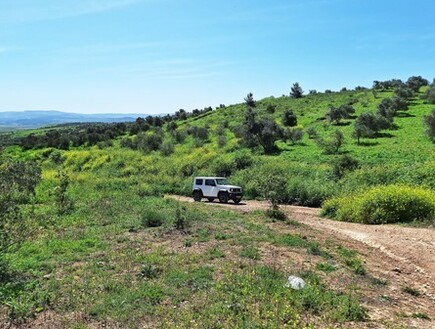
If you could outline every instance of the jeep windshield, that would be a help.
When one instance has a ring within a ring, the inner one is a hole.
[[[216,183],[219,185],[228,185],[228,181],[225,179],[216,179]]]

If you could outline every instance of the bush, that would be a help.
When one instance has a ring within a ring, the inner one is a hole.
[[[431,104],[435,104],[435,80],[431,85],[425,92],[421,97],[421,98],[425,100],[426,103]]]
[[[429,115],[425,116],[424,117],[423,121],[426,128],[426,133],[429,138],[432,142],[435,142],[435,108]]]
[[[331,154],[338,153],[340,148],[344,143],[344,135],[342,131],[338,129],[336,129],[331,135],[329,139],[324,139],[318,138],[317,140],[317,144],[323,149],[325,154]]]
[[[137,136],[137,148],[142,151],[146,153],[158,150],[161,144],[163,139],[162,135],[158,132],[148,134],[150,133],[139,132]]]
[[[237,170],[241,170],[250,167],[253,163],[253,159],[250,152],[248,151],[244,151],[244,150],[236,153],[234,157],[234,163],[235,167]]]
[[[146,209],[144,212],[142,220],[142,225],[147,228],[152,227],[158,227],[163,225],[165,221],[165,217],[164,214],[154,209]]]
[[[63,215],[68,214],[73,211],[74,207],[74,201],[68,196],[67,191],[70,183],[70,179],[68,175],[64,172],[59,171],[56,176],[57,179],[59,179],[59,185],[54,188],[53,193],[55,201],[55,206],[59,215]]]
[[[276,105],[270,104],[268,104],[266,110],[269,114],[274,114],[276,110]]]
[[[357,143],[359,144],[362,137],[366,137],[370,138],[375,136],[379,131],[390,128],[391,123],[388,119],[381,115],[377,114],[377,115],[370,113],[363,113],[355,120],[354,126],[353,137],[357,139]]]
[[[291,109],[289,109],[284,112],[282,120],[283,124],[286,126],[292,127],[297,126],[297,117]]]
[[[348,196],[334,198],[325,202],[323,206],[323,215],[325,215],[339,220],[364,223],[369,224],[383,224],[387,223],[435,220],[435,192],[430,190],[418,187],[412,187],[401,185],[390,185],[388,186],[381,186],[372,188],[360,194],[355,194]]]
[[[33,162],[17,162],[13,160],[0,158],[0,254],[0,278],[4,275],[7,270],[7,265],[3,256],[14,247],[16,247],[27,238],[32,224],[23,211],[21,206],[30,202],[35,193],[35,189],[41,178],[41,170],[40,166]]]
[[[335,180],[339,180],[340,179],[344,176],[346,172],[349,172],[354,170],[358,168],[359,165],[357,160],[347,155],[344,155],[334,161],[333,164],[332,175]]]
[[[316,139],[318,135],[317,130],[313,127],[308,127],[306,130],[306,132],[308,135],[310,139]]]
[[[226,135],[220,135],[217,137],[217,141],[218,147],[222,148],[226,146],[227,144],[227,139]]]
[[[302,176],[292,177],[288,185],[287,192],[287,196],[286,203],[298,205],[302,206],[315,207],[320,207],[322,203],[336,193],[335,191],[336,187],[335,183],[331,182],[332,181],[327,182],[323,180],[307,180],[307,178]]]
[[[242,126],[237,134],[241,137],[242,141],[241,142],[246,146],[252,148],[259,146],[261,146],[266,154],[273,153],[276,149],[275,142],[281,138],[283,134],[281,129],[274,120],[270,119],[263,119],[259,121],[257,119],[257,113],[250,107],[248,107],[245,113],[245,119]]]
[[[284,137],[289,140],[291,141],[292,145],[293,145],[297,142],[301,141],[303,139],[304,133],[303,129],[299,127],[294,127],[290,128],[286,128],[284,132]]]
[[[160,146],[160,151],[162,156],[167,156],[171,155],[174,151],[174,145],[171,139],[167,139],[163,141],[163,142]]]
[[[337,108],[335,107],[331,107],[327,113],[325,115],[329,122],[334,122],[334,120],[337,125],[339,124],[341,119],[346,119],[351,117],[351,115],[355,113],[355,109],[350,105],[343,105]]]

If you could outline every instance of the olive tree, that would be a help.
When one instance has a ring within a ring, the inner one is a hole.
[[[299,98],[303,97],[303,93],[304,93],[301,86],[300,86],[298,82],[297,82],[293,84],[291,88],[290,96],[294,98]]]

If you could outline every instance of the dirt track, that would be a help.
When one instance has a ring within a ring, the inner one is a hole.
[[[288,217],[299,222],[307,225],[314,230],[318,237],[338,239],[346,243],[365,257],[365,265],[372,274],[380,277],[387,278],[391,284],[391,290],[401,296],[398,307],[409,307],[427,314],[433,319],[435,318],[435,230],[428,228],[414,228],[395,225],[367,225],[335,221],[320,217],[318,209],[293,206],[282,206]],[[267,209],[269,203],[262,201],[245,201],[238,205],[231,203],[226,204],[203,202],[212,206],[221,206],[246,213],[255,210],[262,210]],[[402,289],[406,286],[415,287],[422,294],[417,301],[411,297],[403,297]],[[171,196],[182,201],[193,202],[192,198]]]

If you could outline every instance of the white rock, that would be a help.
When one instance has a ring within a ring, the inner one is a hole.
[[[297,290],[302,289],[306,286],[306,282],[301,278],[296,276],[289,276],[288,279],[287,283],[285,285],[286,288],[290,288],[295,289]]]

